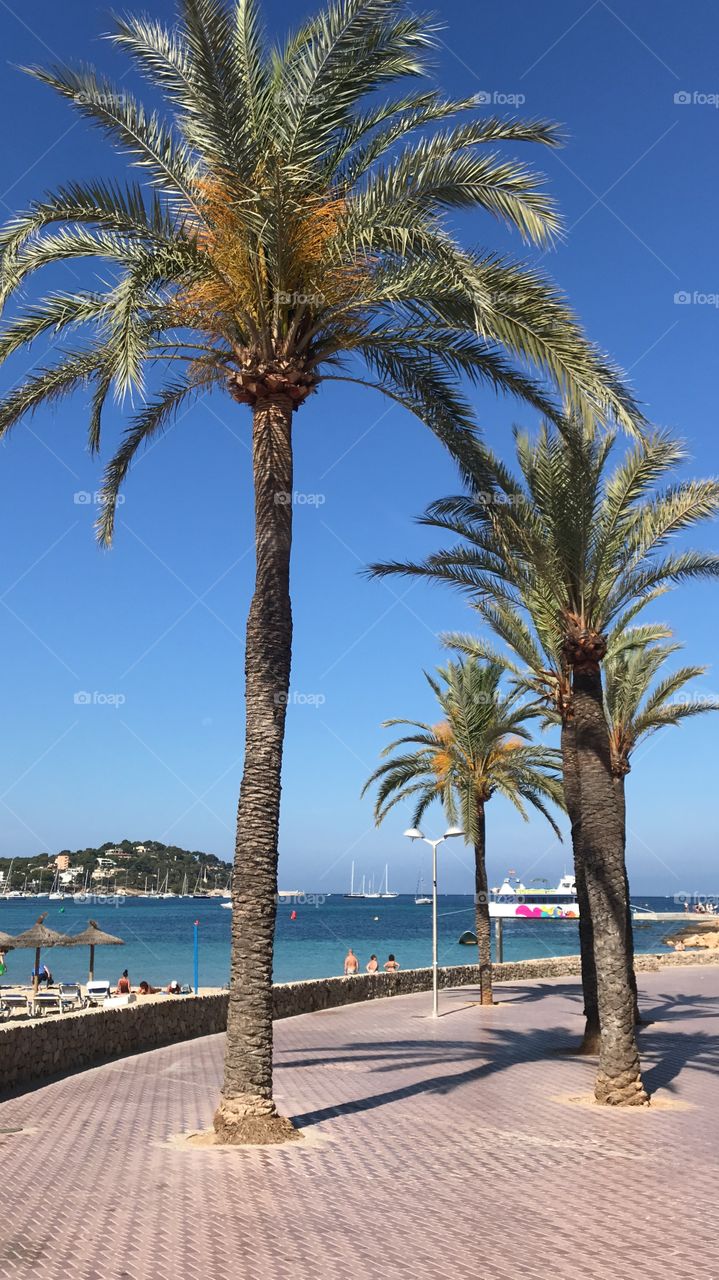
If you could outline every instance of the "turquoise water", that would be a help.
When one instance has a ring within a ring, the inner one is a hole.
[[[128,968],[133,985],[146,978],[152,985],[165,985],[173,979],[191,983],[193,970],[193,921],[199,920],[200,985],[221,987],[228,982],[231,914],[218,900],[155,900],[119,898],[118,906],[42,900],[0,902],[0,931],[15,935],[31,926],[41,911],[47,911],[46,925],[65,934],[79,933],[93,917],[104,931],[123,938],[125,946],[97,948],[94,975],[115,981],[124,968]],[[431,964],[431,906],[415,906],[413,895],[403,895],[393,900],[346,900],[340,895],[318,896],[317,905],[296,904],[297,919],[291,920],[292,904],[281,903],[278,912],[275,959],[276,982],[341,974],[347,949],[351,945],[363,968],[373,951],[382,965],[392,951],[403,969]],[[578,953],[578,925],[570,921],[505,921],[504,960]],[[473,927],[473,905],[471,897],[442,895],[439,900],[439,961],[443,965],[472,963],[474,949],[457,944],[460,933]],[[88,949],[55,948],[46,958],[56,980],[69,981],[87,978]],[[673,926],[665,924],[635,926],[635,942],[638,951],[668,951],[663,941]],[[28,981],[35,953],[26,950],[9,952],[4,984]],[[671,899],[654,897],[634,900],[660,911],[677,910]]]

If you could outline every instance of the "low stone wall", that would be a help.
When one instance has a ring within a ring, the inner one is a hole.
[[[228,993],[218,992],[210,994],[169,997],[111,1009],[94,1009],[42,1018],[29,1024],[15,1019],[0,1023],[0,1092],[70,1071],[79,1070],[112,1059],[223,1031],[226,1027]],[[275,985],[273,995],[274,1018],[279,1019],[377,999],[430,990],[433,970],[425,968],[389,973],[322,979]],[[507,962],[493,966],[493,979],[499,983],[578,976],[580,972],[579,956]],[[637,971],[654,971],[666,966],[719,964],[719,952],[636,955]],[[475,964],[440,968],[439,983],[442,988],[479,985],[479,968]]]
[[[227,1021],[227,993],[187,997],[175,996],[109,1009],[98,1008],[60,1015],[45,1015],[37,1021],[25,1022],[13,1019],[0,1023],[0,1093],[10,1088],[69,1071],[79,1070],[108,1060],[223,1031]]]

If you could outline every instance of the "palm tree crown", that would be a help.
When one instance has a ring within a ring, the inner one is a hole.
[[[443,719],[437,724],[395,719],[385,722],[387,727],[403,724],[414,730],[387,746],[382,754],[389,758],[369,777],[363,793],[378,783],[375,816],[379,824],[396,804],[410,799],[413,805],[412,825],[418,825],[426,809],[435,799],[441,802],[450,821],[460,820],[469,841],[478,842],[478,816],[494,794],[504,795],[527,819],[527,803],[543,814],[558,835],[559,831],[545,801],[562,804],[561,783],[557,773],[559,754],[550,748],[527,743],[526,719],[537,711],[521,701],[517,691],[501,693],[502,666],[470,659],[451,663],[438,671],[438,679],[426,676],[441,708]]]
[[[414,574],[453,584],[469,594],[481,615],[538,677],[533,686],[539,692],[552,688],[559,703],[568,694],[570,669],[577,662],[603,658],[608,649],[623,647],[622,636],[638,613],[672,585],[696,577],[719,576],[719,554],[667,548],[671,538],[719,512],[719,482],[712,480],[675,482],[658,488],[685,456],[680,446],[662,434],[639,441],[610,475],[606,472],[615,437],[588,433],[578,422],[566,422],[561,434],[545,424],[534,441],[525,433],[514,433],[520,477],[515,477],[491,452],[477,444],[462,451],[468,493],[433,502],[421,522],[459,536],[461,543],[429,556],[424,562],[374,565],[372,572]],[[666,634],[665,628],[649,626],[642,633],[643,643]]]
[[[657,679],[666,661],[682,647],[674,643],[642,645],[631,645],[631,628],[624,649],[608,656],[605,662],[605,703],[610,734],[613,773],[620,778],[629,773],[631,756],[640,742],[664,727],[681,724],[684,720],[719,708],[719,698],[697,694],[691,695],[684,692],[689,682],[707,673],[707,667],[688,665]]]
[[[548,385],[576,408],[633,429],[643,420],[615,368],[589,343],[556,289],[536,271],[507,258],[460,249],[445,219],[453,208],[480,207],[516,229],[527,242],[546,245],[560,229],[557,212],[530,168],[499,156],[496,145],[527,141],[556,146],[560,134],[552,122],[485,117],[453,122],[477,106],[477,99],[451,101],[424,87],[377,100],[376,91],[423,76],[436,37],[433,25],[397,0],[334,0],[274,52],[265,42],[255,0],[179,0],[179,22],[170,29],[149,18],[117,18],[114,40],[165,101],[164,116],[92,70],[32,68],[32,74],[57,91],[131,157],[147,178],[145,186],[99,180],[68,183],[11,220],[0,236],[0,302],[19,292],[33,273],[46,265],[87,257],[95,264],[95,289],[51,292],[20,310],[0,338],[0,360],[42,338],[79,338],[54,364],[28,376],[0,404],[0,433],[40,406],[81,388],[91,389],[90,445],[97,450],[106,397],[136,391],[144,399],[107,471],[99,536],[111,540],[117,493],[138,448],[169,425],[182,405],[210,387],[223,387],[244,405],[282,394],[296,408],[327,378],[370,384],[415,412],[449,443],[474,420],[459,385],[463,377],[518,394],[551,416],[556,410]],[[161,389],[146,393],[147,373],[156,363],[169,375]]]

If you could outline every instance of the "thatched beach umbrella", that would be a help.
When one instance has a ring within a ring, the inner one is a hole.
[[[99,927],[96,921],[89,920],[87,928],[81,934],[68,938],[68,945],[75,946],[89,945],[90,951],[88,981],[92,981],[94,976],[94,955],[95,947],[101,945],[124,945],[124,940],[104,932]]]
[[[13,947],[17,949],[24,948],[35,948],[35,962],[33,976],[33,991],[37,994],[41,949],[56,946],[67,946],[70,942],[68,936],[51,929],[43,924],[48,912],[44,912],[31,928],[16,936],[12,940]]]
[[[0,976],[4,975],[5,971],[5,954],[9,951],[14,949],[14,941],[12,937],[0,931]]]

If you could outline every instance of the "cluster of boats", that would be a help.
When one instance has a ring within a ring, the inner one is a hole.
[[[27,875],[22,889],[9,889],[0,891],[0,901],[23,899],[45,899],[53,901],[73,901],[82,903],[92,896],[99,894],[156,900],[173,899],[225,899],[231,896],[230,881],[222,888],[208,888],[206,874],[199,872],[192,891],[189,887],[188,875],[184,876],[180,892],[169,891],[169,871],[161,880],[159,872],[153,886],[150,882],[151,877],[145,877],[143,890],[131,889],[109,879],[93,880],[91,871],[87,870],[80,886],[62,886],[60,882],[60,872],[56,872],[51,889],[42,891],[28,887]],[[12,870],[11,864],[8,880]]]
[[[384,879],[380,881],[379,889],[375,890],[373,875],[367,884],[365,875],[362,876],[361,887],[355,890],[355,865],[354,860],[351,865],[351,880],[350,891],[344,895],[344,899],[395,899],[400,895],[389,890],[388,875],[388,865],[386,865]]]

